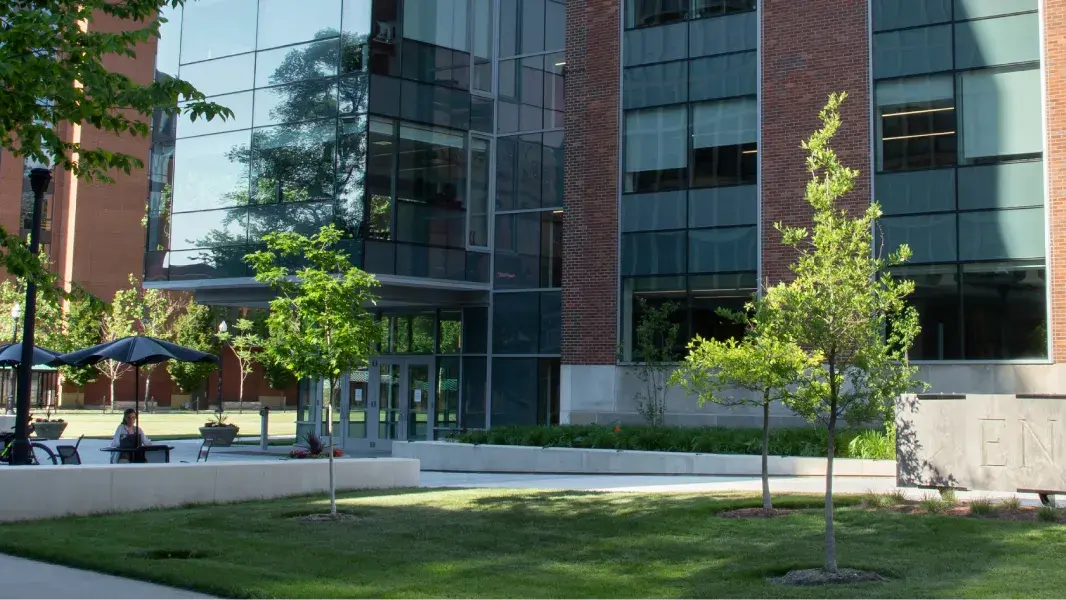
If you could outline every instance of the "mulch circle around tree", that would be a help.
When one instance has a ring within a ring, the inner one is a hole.
[[[718,517],[725,518],[770,518],[790,515],[796,511],[789,509],[767,509],[761,508],[748,508],[725,511],[717,514]]]
[[[800,586],[808,586],[876,582],[885,581],[884,577],[874,572],[843,568],[831,573],[820,568],[812,569],[793,570],[782,576],[767,578],[770,582],[781,585]]]

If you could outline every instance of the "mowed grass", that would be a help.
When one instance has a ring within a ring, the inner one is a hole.
[[[821,564],[823,526],[818,497],[778,497],[776,505],[811,509],[772,519],[731,519],[714,516],[722,510],[760,505],[757,497],[482,490],[412,491],[341,495],[340,508],[355,518],[341,522],[306,522],[293,516],[328,510],[328,502],[320,497],[0,525],[0,551],[232,597],[831,597],[1060,597],[1066,586],[1062,557],[1066,555],[1066,527],[1061,525],[869,511],[855,506],[859,498],[841,498],[837,531],[841,566],[875,570],[891,579],[880,583],[827,587],[779,587],[764,578]],[[199,558],[148,558],[192,554]]]
[[[203,412],[174,411],[150,413],[144,412],[140,413],[140,425],[149,438],[158,440],[190,438],[199,438],[198,428],[213,419],[213,413]],[[84,435],[90,438],[112,438],[121,420],[121,412],[107,413],[86,410],[82,411],[61,411],[52,418],[61,418],[68,422],[63,438],[76,438]],[[227,422],[240,426],[240,436],[260,436],[261,418],[257,410],[249,410],[243,413],[238,413],[234,404],[234,411],[226,410]],[[269,436],[295,435],[296,411],[272,411],[269,420]],[[36,418],[45,416],[42,411]]]

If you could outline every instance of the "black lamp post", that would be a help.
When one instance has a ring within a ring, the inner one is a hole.
[[[16,376],[16,369],[12,365],[10,376],[10,386],[7,397],[7,414],[14,415],[15,400]],[[12,305],[11,313],[13,327],[11,341],[13,345],[17,340],[17,327],[19,318],[21,315],[21,305],[17,304]]]
[[[221,419],[223,412],[222,385],[223,364],[222,360],[225,352],[225,343],[228,330],[228,325],[224,319],[218,324],[218,329],[220,344],[218,378],[217,392],[218,404],[218,411],[219,419]]]
[[[18,374],[15,437],[13,445],[12,464],[24,465],[29,463],[29,419],[31,375],[33,364],[34,332],[36,309],[36,287],[32,277],[28,277],[26,284],[26,299],[23,320],[22,352]],[[44,195],[53,177],[50,169],[41,164],[36,164],[31,170],[29,177],[34,198],[29,250],[33,258],[38,256]]]

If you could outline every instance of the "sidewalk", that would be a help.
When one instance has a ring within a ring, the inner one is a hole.
[[[211,597],[163,586],[29,560],[0,554],[0,598],[38,598],[133,599],[142,598],[165,599],[190,599]]]

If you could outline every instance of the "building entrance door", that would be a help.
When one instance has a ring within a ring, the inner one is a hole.
[[[344,446],[348,452],[390,453],[393,441],[431,440],[435,401],[434,358],[425,356],[397,357],[388,356],[373,358],[367,368],[350,374],[342,388],[341,409],[345,416],[341,420],[346,426]]]

